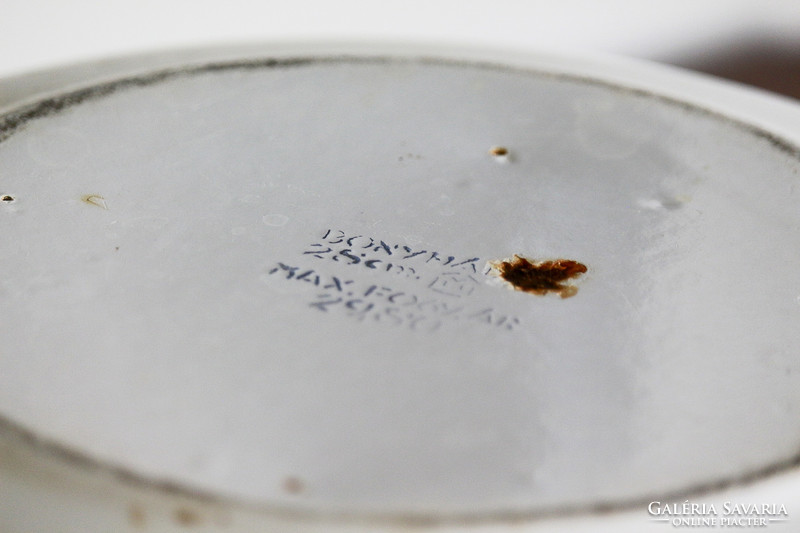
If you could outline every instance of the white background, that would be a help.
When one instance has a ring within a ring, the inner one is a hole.
[[[788,50],[800,47],[800,3],[796,0],[556,0],[403,0],[338,0],[334,3],[315,0],[274,1],[157,0],[2,0],[0,15],[0,77],[85,60],[172,48],[269,41],[310,39],[416,41],[575,53],[607,53],[674,62],[687,58],[701,58],[733,46],[739,41],[773,41]]]

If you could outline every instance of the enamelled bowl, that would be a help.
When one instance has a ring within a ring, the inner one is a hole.
[[[789,531],[800,510],[800,111],[795,101],[674,69],[626,60],[421,46],[293,44],[175,52],[85,64],[0,81],[0,530],[11,532],[54,531],[668,531],[680,519],[726,518],[725,505],[754,505],[770,529]]]

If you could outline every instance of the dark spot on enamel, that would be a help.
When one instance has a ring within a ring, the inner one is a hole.
[[[587,271],[587,267],[581,263],[573,260],[561,259],[538,262],[533,262],[521,256],[515,255],[511,261],[500,261],[493,264],[500,277],[512,285],[517,290],[539,295],[544,295],[550,292],[558,293],[563,299],[577,294],[577,287],[563,282],[576,278]]]

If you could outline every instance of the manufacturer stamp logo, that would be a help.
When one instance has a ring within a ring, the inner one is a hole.
[[[414,248],[359,234],[350,234],[342,230],[326,229],[317,241],[307,245],[296,258],[270,263],[264,278],[280,278],[293,284],[304,283],[314,296],[306,304],[319,311],[344,313],[355,320],[370,323],[383,323],[416,331],[431,332],[455,323],[477,324],[500,331],[514,331],[520,324],[519,318],[490,305],[481,305],[475,298],[484,286],[488,270],[478,270],[485,261],[475,256],[459,257],[430,249]]]

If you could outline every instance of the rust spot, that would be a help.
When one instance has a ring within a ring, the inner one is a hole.
[[[489,151],[490,155],[497,157],[501,157],[509,155],[508,154],[508,149],[502,146],[493,146]]]
[[[105,200],[102,196],[94,194],[89,194],[81,197],[81,200],[89,204],[97,206],[107,210],[108,208],[107,204]]]
[[[581,263],[573,260],[562,259],[534,262],[515,254],[511,261],[502,260],[490,263],[500,277],[509,283],[517,290],[539,295],[544,295],[550,292],[554,292],[564,298],[572,297],[579,291],[577,287],[563,282],[576,278],[587,271],[587,267]]]
[[[306,488],[302,480],[293,476],[291,476],[286,478],[283,482],[283,488],[287,493],[292,494],[298,494],[302,492]]]
[[[5,202],[13,202],[15,198],[9,195],[5,195],[3,196],[2,197],[2,201]]]
[[[190,509],[186,508],[178,508],[174,514],[174,521],[183,526],[191,526],[198,525],[201,521],[200,516],[194,511]]]
[[[128,520],[131,525],[135,528],[140,529],[145,527],[146,523],[146,517],[145,510],[138,504],[134,503],[129,506],[128,511]]]

